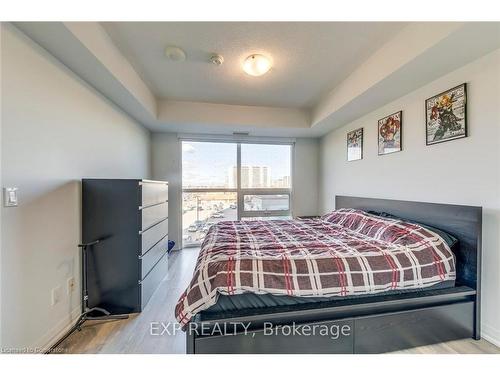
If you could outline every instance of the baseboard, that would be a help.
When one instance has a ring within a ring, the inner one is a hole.
[[[481,337],[483,338],[487,341],[498,347],[500,347],[500,330],[497,329],[489,325],[482,323]]]
[[[43,353],[50,349],[56,342],[68,332],[71,327],[75,324],[81,313],[81,307],[79,306],[72,310],[68,317],[64,319],[57,324],[52,328],[43,336],[39,339],[34,347],[38,349]]]

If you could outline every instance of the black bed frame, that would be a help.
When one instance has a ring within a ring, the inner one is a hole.
[[[342,300],[324,305],[276,309],[257,309],[246,311],[239,316],[225,319],[205,319],[199,314],[193,318],[191,327],[186,332],[188,354],[215,353],[381,353],[464,338],[480,339],[480,297],[482,208],[480,207],[342,196],[335,196],[335,208],[353,208],[369,211],[386,212],[407,219],[423,223],[443,230],[458,238],[459,244],[453,249],[456,256],[457,278],[455,287],[382,296],[372,295],[361,298]],[[245,324],[246,329],[236,327]],[[229,325],[237,330],[226,329]]]

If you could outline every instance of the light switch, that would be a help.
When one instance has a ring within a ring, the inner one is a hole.
[[[4,205],[5,207],[9,207],[18,206],[18,188],[16,187],[8,187],[4,188]]]

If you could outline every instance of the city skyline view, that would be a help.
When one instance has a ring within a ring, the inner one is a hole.
[[[290,187],[290,176],[285,176],[275,179],[271,178],[271,169],[267,166],[248,166],[246,165],[241,167],[241,188],[286,188]],[[228,169],[227,176],[228,186],[237,186],[237,167],[235,166]]]
[[[236,164],[237,148],[236,143],[189,142],[182,141],[182,180],[183,188],[236,188]],[[242,188],[290,188],[291,150],[291,145],[241,144]]]

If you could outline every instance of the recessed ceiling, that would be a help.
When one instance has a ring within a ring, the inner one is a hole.
[[[500,47],[500,23],[418,22],[409,24],[337,23],[204,23],[106,24],[107,32],[101,24],[94,22],[16,22],[15,26],[59,60],[82,79],[133,118],[151,130],[187,133],[231,134],[235,131],[248,132],[253,136],[317,137],[342,126]],[[260,53],[273,58],[273,69],[260,77],[253,77],[243,72],[240,64],[250,53]],[[164,55],[166,45],[180,45],[188,53],[186,62],[175,62]],[[214,52],[224,54],[224,63],[219,67],[207,61]],[[259,50],[252,50],[254,45],[265,46]],[[108,33],[114,34],[115,42]]]
[[[234,23],[212,22],[169,22],[153,23],[119,22],[102,24],[114,42],[157,97],[165,99],[245,105],[310,108],[326,93],[347,77],[351,72],[406,25],[402,23],[377,22],[373,23],[356,23],[334,22],[316,23],[304,22],[268,23],[242,22]],[[260,77],[251,77],[242,70],[243,60],[252,53],[259,53],[272,57],[273,67],[268,73]],[[171,61],[165,57],[164,52],[167,45],[179,46],[187,53],[187,59],[183,62]],[[224,56],[224,64],[218,67],[210,63],[210,56],[213,52]]]

